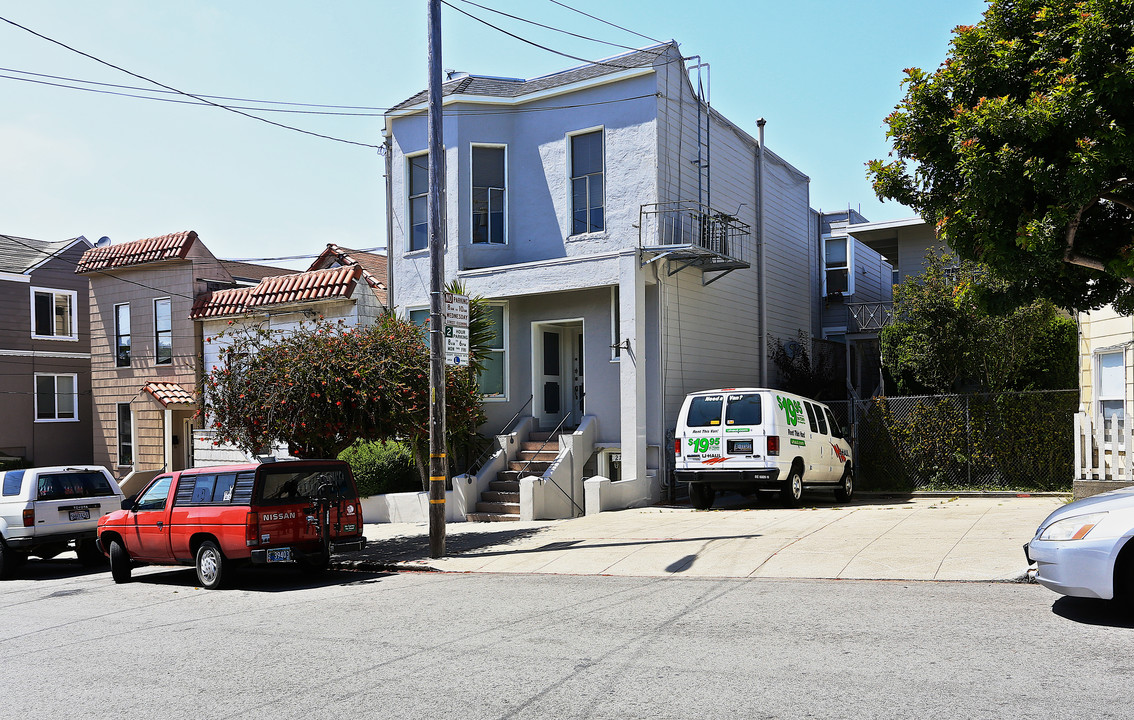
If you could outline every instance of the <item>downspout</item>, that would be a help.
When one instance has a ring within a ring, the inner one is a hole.
[[[386,277],[386,310],[392,310],[393,306],[393,230],[392,207],[392,135],[387,135],[383,144],[385,151],[385,188],[386,210],[386,236],[387,240],[386,247],[387,264]]]
[[[760,117],[757,121],[758,134],[757,165],[756,169],[757,179],[757,256],[759,317],[760,379],[760,387],[768,387],[767,316],[767,309],[765,245],[764,198],[764,128],[767,120]]]

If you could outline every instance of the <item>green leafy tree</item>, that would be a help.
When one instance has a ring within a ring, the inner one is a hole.
[[[930,250],[926,257],[926,269],[918,276],[910,278],[894,289],[894,322],[879,333],[884,366],[897,383],[900,394],[944,393],[962,391],[992,392],[1073,388],[1077,381],[1077,338],[1075,322],[1044,299],[994,313],[985,308],[1003,306],[1007,284],[979,265]]]
[[[905,70],[905,97],[886,121],[893,148],[889,161],[871,161],[868,174],[880,199],[893,199],[915,209],[962,258],[982,262],[1010,282],[1018,304],[1042,296],[1063,307],[1087,310],[1112,301],[1121,312],[1134,311],[1134,146],[1134,4],[1126,0],[993,0],[980,23],[956,27],[946,61],[932,73],[914,67]]]
[[[417,326],[386,312],[373,326],[353,327],[322,321],[306,323],[297,330],[277,330],[234,324],[218,338],[223,342],[219,365],[204,378],[201,390],[202,409],[221,439],[252,453],[273,442],[286,442],[292,453],[302,457],[334,457],[355,441],[402,439],[420,454],[424,438],[428,438],[429,392],[428,353]],[[448,368],[446,380],[446,423],[450,438],[474,435],[484,418],[475,376],[462,368]]]

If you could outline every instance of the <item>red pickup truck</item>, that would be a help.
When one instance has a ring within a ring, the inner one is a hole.
[[[332,553],[362,549],[365,545],[360,504],[349,465],[336,460],[312,460],[191,469],[158,475],[136,498],[123,500],[121,509],[99,519],[97,532],[98,546],[109,557],[114,582],[128,582],[134,564],[195,565],[200,584],[209,590],[223,586],[234,566],[245,564],[296,564],[307,572],[326,569]]]

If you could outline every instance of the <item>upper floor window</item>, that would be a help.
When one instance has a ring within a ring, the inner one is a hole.
[[[156,364],[172,364],[172,358],[171,298],[154,299],[154,317],[156,360]]]
[[[603,143],[602,130],[570,136],[572,212],[572,235],[605,230],[604,200]]]
[[[130,367],[131,332],[130,327],[130,307],[128,303],[114,306],[115,316],[115,366],[120,367]]]
[[[824,277],[824,295],[830,295],[835,293],[848,294],[853,294],[853,275],[850,271],[852,260],[848,237],[825,237],[823,241],[825,270]]]
[[[35,418],[36,422],[59,421],[77,421],[77,374],[45,374],[35,373]]]
[[[471,239],[474,244],[504,244],[505,240],[506,167],[504,147],[482,146],[472,146],[472,224]]]
[[[71,291],[32,287],[32,337],[41,338],[77,340],[76,313],[77,292]]]
[[[409,226],[408,251],[422,250],[428,247],[428,154],[422,154],[408,158]]]

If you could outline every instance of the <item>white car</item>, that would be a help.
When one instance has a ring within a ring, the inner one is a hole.
[[[0,579],[6,577],[30,555],[48,559],[69,549],[74,549],[83,564],[99,564],[104,559],[94,542],[99,518],[121,508],[123,494],[116,482],[105,468],[98,466],[58,466],[20,469],[0,472]]]
[[[1041,523],[1034,537],[1025,547],[1026,558],[1037,565],[1036,578],[1039,583],[1056,592],[1071,596],[1106,599],[1134,599],[1134,543],[1128,542],[1134,534],[1134,486],[1094,496],[1071,503],[1053,512]]]

